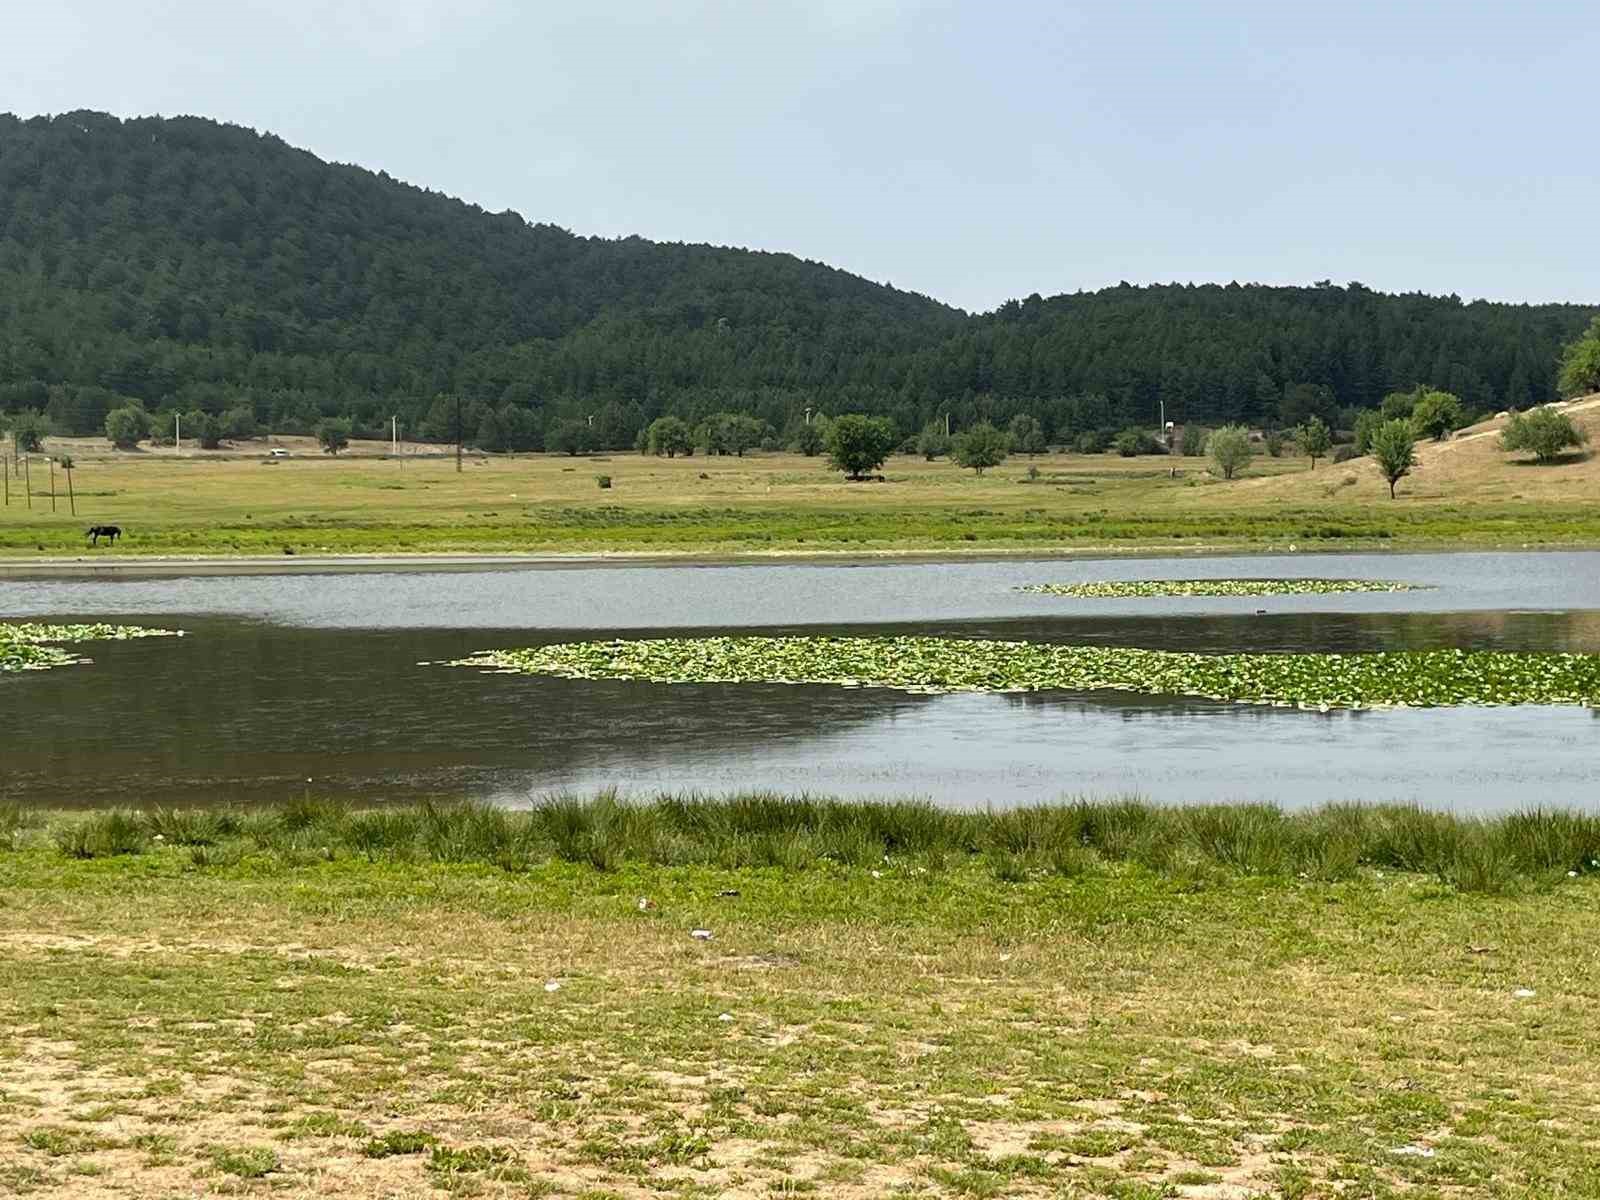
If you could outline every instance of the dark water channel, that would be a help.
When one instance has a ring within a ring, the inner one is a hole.
[[[1369,650],[1450,646],[1600,652],[1600,554],[1318,557],[845,567],[619,568],[454,574],[318,575],[94,582],[0,582],[0,616],[67,619],[91,616],[183,627],[186,638],[92,645],[93,665],[0,679],[0,721],[9,732],[0,796],[56,805],[277,799],[305,788],[371,799],[450,795],[524,804],[551,790],[772,789],[863,795],[926,795],[951,804],[1011,804],[1077,794],[1135,793],[1166,802],[1261,799],[1292,806],[1332,800],[1410,800],[1468,811],[1548,804],[1600,807],[1600,718],[1587,709],[1526,707],[1325,714],[1123,694],[909,696],[885,690],[765,685],[671,686],[505,676],[423,665],[486,648],[626,631],[628,636],[705,631],[934,633],[1213,651]],[[1288,574],[1399,578],[1434,585],[1428,592],[1206,601],[1070,601],[1015,593],[1017,583],[1050,580]]]

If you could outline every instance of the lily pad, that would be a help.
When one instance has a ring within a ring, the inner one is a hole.
[[[60,647],[90,641],[127,640],[150,637],[182,636],[180,631],[100,623],[57,625],[34,623],[0,624],[0,672],[49,669],[78,663],[85,660]]]
[[[1175,597],[1249,597],[1351,593],[1389,593],[1427,589],[1420,585],[1390,580],[1306,578],[1242,578],[1238,579],[1176,579],[1027,584],[1019,591],[1072,598],[1104,599]]]
[[[1443,650],[1348,654],[1205,654],[1128,648],[928,637],[769,637],[751,636],[573,642],[481,653],[449,665],[592,680],[635,680],[662,683],[779,683],[888,688],[919,693],[1111,690],[1314,708],[1539,704],[1600,705],[1600,655]]]

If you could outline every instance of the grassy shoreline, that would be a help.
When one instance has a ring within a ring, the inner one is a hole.
[[[1078,1196],[1223,1200],[1253,1196],[1586,1196],[1600,1190],[1600,1085],[1591,1069],[1600,968],[1591,946],[1600,870],[1569,877],[1559,864],[1593,846],[1600,818],[1550,815],[1481,821],[1373,809],[1358,844],[1369,855],[1429,847],[1441,865],[1470,844],[1507,865],[1501,887],[1329,854],[1323,873],[1302,870],[1352,815],[1335,809],[1293,818],[1244,808],[1185,814],[1112,804],[1014,814],[933,814],[918,806],[776,806],[685,807],[624,829],[604,799],[520,819],[572,835],[566,850],[502,859],[504,826],[469,808],[389,809],[381,826],[316,800],[256,813],[254,830],[224,830],[167,809],[126,817],[141,852],[75,857],[70,829],[106,819],[12,813],[0,850],[0,1189],[30,1195],[229,1194],[439,1196]],[[810,831],[818,856],[768,866],[750,832]],[[660,839],[671,827],[699,830],[704,853]]]

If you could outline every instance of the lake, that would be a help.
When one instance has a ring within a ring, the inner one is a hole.
[[[54,805],[277,799],[310,788],[369,801],[452,795],[523,805],[552,790],[770,789],[851,795],[920,795],[964,807],[1131,793],[1166,802],[1269,800],[1293,807],[1334,800],[1409,801],[1473,812],[1546,804],[1600,807],[1600,720],[1590,709],[1533,707],[1318,713],[1109,693],[933,696],[812,686],[666,685],[499,675],[422,665],[488,648],[581,637],[751,631],[945,634],[1210,651],[1305,651],[1451,647],[1600,652],[1600,553],[1332,555],[845,565],[595,566],[468,572],[309,573],[150,579],[0,579],[0,616],[36,619],[107,619],[182,627],[189,637],[88,645],[93,665],[0,679],[0,718],[11,731],[0,795]],[[1391,579],[1429,586],[1427,591],[1233,599],[1075,600],[1017,592],[1022,583],[1112,579],[1307,576]]]

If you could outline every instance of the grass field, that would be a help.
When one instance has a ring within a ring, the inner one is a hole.
[[[51,452],[73,454],[76,516],[71,515],[64,472],[57,469],[53,513],[43,460],[32,464],[33,506],[25,508],[20,479],[12,478],[10,504],[0,510],[0,555],[27,556],[86,554],[83,530],[91,522],[122,525],[126,540],[96,558],[149,554],[243,554],[490,551],[732,554],[1033,549],[1085,551],[1472,545],[1600,545],[1600,458],[1585,455],[1549,468],[1517,463],[1497,449],[1493,423],[1423,449],[1421,465],[1393,503],[1372,462],[1322,463],[1312,472],[1304,459],[1258,457],[1246,478],[1227,483],[1209,477],[1203,459],[1064,455],[1017,457],[980,477],[944,461],[892,458],[881,483],[847,483],[820,460],[790,455],[663,459],[636,455],[489,457],[469,455],[460,474],[449,456],[360,454],[333,461],[290,439],[293,457],[268,463],[263,445],[241,454],[113,453],[102,442],[51,442]],[[1573,407],[1575,418],[1600,430],[1600,397]]]
[[[37,820],[12,809],[0,834],[0,1195],[621,1196],[1571,1197],[1600,1195],[1600,1078],[1593,1069],[1600,964],[1592,945],[1600,872],[1559,868],[1594,847],[1595,821],[1532,819],[1486,825],[1396,811],[1286,819],[1250,809],[1179,815],[1127,808],[1119,836],[1112,805],[1029,818],[939,817],[917,808],[828,809],[654,812],[623,826],[604,803],[497,821],[475,810],[398,810],[377,820],[316,803],[218,819],[171,812]],[[741,836],[762,830],[810,837],[788,866],[765,866]],[[534,831],[540,852],[492,861],[515,831]],[[1500,866],[1455,878],[1447,866],[1484,853]],[[692,826],[702,839],[672,852],[662,833]],[[1338,843],[1356,856],[1304,857]]]

